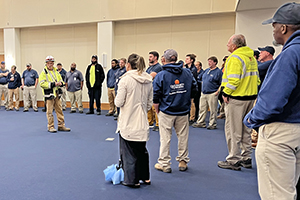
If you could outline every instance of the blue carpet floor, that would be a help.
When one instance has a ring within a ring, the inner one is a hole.
[[[64,110],[66,126],[72,128],[71,132],[58,132],[54,134],[47,132],[47,123],[46,114],[39,109],[38,114],[31,110],[25,114],[22,109],[18,112],[14,111],[6,111],[1,107],[0,114],[0,200],[133,200],[172,200],[176,199],[183,200],[258,200],[256,165],[253,154],[253,169],[243,169],[239,171],[226,170],[217,167],[217,161],[224,160],[227,155],[227,148],[224,133],[224,120],[218,120],[218,130],[210,130],[190,127],[189,147],[190,157],[189,169],[185,172],[178,172],[178,164],[175,159],[177,152],[177,140],[175,132],[172,137],[171,147],[172,165],[173,172],[168,174],[155,170],[154,165],[157,159],[159,150],[159,133],[150,131],[150,139],[147,145],[150,156],[150,165],[152,185],[148,186],[143,185],[138,189],[133,189],[120,185],[113,185],[105,181],[103,171],[106,167],[118,161],[118,136],[115,132],[116,124],[112,117],[106,117],[104,110],[100,116],[75,113],[69,113],[70,109]],[[107,138],[114,138],[114,141],[106,141]]]

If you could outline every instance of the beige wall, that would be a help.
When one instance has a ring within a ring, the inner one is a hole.
[[[197,56],[197,60],[202,61],[204,68],[207,68],[207,57],[214,55],[219,59],[220,63],[224,55],[228,55],[226,45],[229,38],[235,32],[235,16],[228,14],[226,15],[210,15],[191,17],[186,17],[170,19],[148,20],[117,22],[115,25],[114,50],[113,56],[116,58],[126,57],[133,52],[143,55],[147,62],[148,58],[148,52],[152,50],[156,50],[162,55],[164,50],[168,48],[173,48],[177,50],[179,55],[179,59],[184,60],[187,53],[195,53]]]
[[[97,49],[96,45],[97,35],[97,24],[88,24],[86,25],[62,26],[50,27],[28,28],[21,29],[21,60],[22,66],[19,66],[18,71],[21,72],[25,70],[25,64],[29,62],[32,63],[34,69],[40,74],[44,66],[46,56],[50,55],[54,56],[56,63],[61,62],[66,70],[69,71],[71,62],[75,62],[77,65],[77,69],[81,71],[85,75],[86,68],[90,61],[91,56],[96,53]],[[38,91],[38,100],[43,100],[42,91],[39,86]],[[84,86],[83,95],[83,100],[88,101],[87,91]]]
[[[0,54],[4,54],[4,40],[3,29],[0,29]]]
[[[79,23],[93,22],[106,21],[104,20],[112,21],[134,19],[154,18],[206,14],[213,13],[234,12],[236,3],[236,0],[162,0],[126,0],[128,1],[120,0],[53,0],[49,1],[41,0],[28,0],[24,1],[8,0],[0,0],[0,8],[4,8],[0,13],[0,27],[21,27],[36,26],[55,25]]]
[[[267,19],[272,18],[276,10],[277,9],[265,9],[261,10],[254,10],[237,12],[236,19],[236,33],[241,33],[246,36],[247,44],[248,46],[253,49],[258,49],[258,47],[261,47],[269,45],[272,46],[273,38],[273,32],[272,25],[262,25],[262,22]],[[275,47],[275,56],[279,54],[281,50],[281,47]],[[251,24],[251,26],[248,25]]]

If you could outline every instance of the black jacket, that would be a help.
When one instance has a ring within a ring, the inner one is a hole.
[[[101,89],[103,81],[104,81],[105,77],[104,71],[101,65],[102,64],[97,63],[95,66],[95,80],[96,78],[95,82],[94,87],[91,87],[90,82],[90,69],[92,65],[93,64],[88,65],[86,72],[86,85],[88,89]]]

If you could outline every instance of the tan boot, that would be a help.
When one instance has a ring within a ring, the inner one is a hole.
[[[158,169],[156,170],[162,171],[166,173],[171,173],[172,171],[173,170],[169,167],[164,167],[160,164],[158,163],[156,163],[154,167],[156,168],[154,169]]]
[[[58,131],[54,128],[52,126],[49,130],[48,128],[48,132],[54,133]]]
[[[59,131],[67,131],[65,132],[71,131],[71,129],[64,126],[63,127],[59,127],[58,130]]]
[[[179,171],[185,171],[189,168],[188,167],[186,162],[182,160],[182,161],[179,162]]]

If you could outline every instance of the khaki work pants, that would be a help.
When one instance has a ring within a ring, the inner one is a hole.
[[[160,123],[159,125],[160,141],[160,148],[158,161],[161,165],[165,167],[169,167],[171,163],[170,148],[170,144],[172,133],[172,127],[174,127],[178,140],[178,155],[176,158],[177,162],[184,161],[187,163],[191,160],[188,156],[188,146],[189,128],[189,124],[188,115],[180,116],[175,116],[166,114],[160,111],[158,115]]]
[[[190,115],[190,119],[188,120],[193,121],[195,120],[195,115],[196,109],[194,101],[194,99],[191,99]]]
[[[13,109],[13,97],[15,96],[16,103],[15,104],[15,109],[18,110],[19,110],[19,88],[15,88],[17,89],[11,89],[7,90],[9,91],[9,109]]]
[[[61,101],[60,101],[59,97],[55,97],[54,99],[48,100],[46,101],[47,109],[46,113],[48,122],[48,130],[50,130],[50,128],[54,128],[54,124],[53,109],[55,110],[58,122],[58,128],[63,127],[65,126],[64,117],[62,109]]]
[[[66,109],[66,95],[67,97],[66,92],[67,94],[65,86],[62,87],[60,87],[63,93],[62,93],[61,97],[62,109]]]
[[[0,106],[1,106],[3,102],[2,101],[2,93],[4,96],[4,105],[7,110],[8,108],[8,84],[2,85],[1,83],[0,86]]]
[[[200,105],[199,116],[197,122],[197,124],[206,125],[205,121],[208,110],[209,107],[210,111],[210,115],[209,122],[209,126],[214,127],[218,126],[217,125],[217,114],[218,100],[218,96],[214,94],[216,93],[207,94],[203,94],[202,92],[200,99]]]
[[[147,114],[148,118],[148,122],[151,127],[154,123],[154,118],[156,123],[155,126],[159,126],[159,123],[158,116],[155,110],[154,106],[152,106],[150,110],[148,110]]]
[[[24,110],[28,110],[30,106],[30,99],[32,103],[32,108],[35,110],[39,109],[37,107],[37,94],[35,86],[24,86],[23,95],[24,106]]]
[[[71,111],[76,111],[76,103],[77,101],[78,109],[79,111],[83,111],[82,96],[82,90],[77,90],[79,91],[71,92],[68,91],[68,96],[70,100],[71,106]]]
[[[243,101],[230,98],[229,103],[225,103],[225,114],[226,118],[225,123],[225,133],[227,144],[229,155],[225,158],[229,163],[234,164],[239,161],[244,160],[251,158],[251,129],[247,127],[243,124],[243,120],[246,114],[253,108],[253,104],[255,100],[247,100]]]
[[[108,113],[114,114],[116,111],[116,107],[114,103],[115,98],[116,94],[115,96],[115,92],[114,88],[108,88],[107,87],[108,91],[109,106],[110,106]]]
[[[300,139],[299,135],[300,131],[300,123],[288,123],[276,122],[261,126],[259,129],[259,135],[258,144],[256,148],[256,157],[258,181],[259,193],[262,200],[289,200],[296,199],[296,186],[300,172]]]

